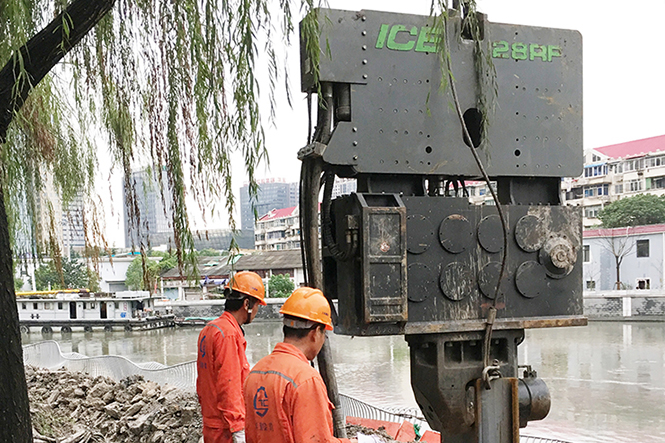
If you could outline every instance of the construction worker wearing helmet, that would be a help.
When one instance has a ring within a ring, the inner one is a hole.
[[[285,302],[280,311],[284,316],[284,341],[276,345],[272,353],[259,361],[251,371],[245,384],[246,428],[247,441],[252,443],[355,442],[355,439],[338,439],[333,436],[332,411],[333,407],[328,398],[326,387],[320,375],[308,362],[316,358],[326,339],[326,330],[333,330],[329,303],[320,290],[307,287],[302,287],[295,290]]]
[[[216,319],[208,323],[199,334],[197,360],[197,392],[203,417],[203,435],[205,443],[245,443],[245,409],[242,388],[249,372],[249,366],[246,356],[246,342],[242,325],[250,323],[255,318],[259,304],[266,305],[264,284],[260,276],[253,272],[238,272],[230,280],[225,289],[226,300],[224,313]]]

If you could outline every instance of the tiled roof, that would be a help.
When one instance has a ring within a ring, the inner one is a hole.
[[[658,233],[665,233],[665,224],[656,224],[654,225],[649,225],[632,227],[612,228],[606,228],[585,230],[583,233],[584,238],[614,237],[651,234]]]
[[[234,267],[236,271],[243,271],[276,270],[302,268],[302,262],[300,249],[290,250],[262,251],[241,256],[236,262]],[[198,269],[202,277],[207,276],[210,278],[225,278],[232,272],[231,265],[227,263],[227,257],[199,257]],[[178,266],[160,275],[165,279],[179,279],[181,276]]]
[[[649,138],[596,148],[594,150],[612,159],[619,158],[627,159],[628,158],[640,157],[655,152],[665,152],[665,135],[658,136]]]
[[[296,206],[287,208],[279,209],[273,209],[263,216],[259,218],[259,221],[267,221],[287,217],[295,215],[297,208]]]

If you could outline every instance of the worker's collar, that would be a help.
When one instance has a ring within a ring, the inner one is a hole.
[[[300,359],[307,364],[309,362],[307,358],[303,352],[299,348],[289,343],[281,342],[276,344],[273,353],[280,353],[292,355]]]

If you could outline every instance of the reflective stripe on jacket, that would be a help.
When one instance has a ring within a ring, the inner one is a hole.
[[[338,439],[333,436],[332,412],[333,406],[328,399],[326,388],[320,374],[309,365],[305,355],[293,345],[279,342],[272,353],[259,361],[250,372],[245,385],[245,402],[247,413],[245,430],[247,443],[315,443],[350,442],[346,439]]]
[[[242,387],[249,372],[249,365],[246,358],[246,342],[243,332],[235,318],[229,312],[224,312],[221,316],[211,322],[200,332],[198,340],[197,367],[197,391],[202,413],[204,426],[215,429],[227,430],[233,433],[245,428],[245,409],[242,391]]]

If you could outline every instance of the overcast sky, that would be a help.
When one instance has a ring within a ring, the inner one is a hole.
[[[477,0],[479,11],[485,13],[492,22],[507,23],[578,30],[582,33],[584,45],[584,148],[597,147],[665,134],[665,77],[664,34],[665,0],[644,0],[638,4],[618,1],[580,0],[539,1],[535,0]],[[306,144],[307,124],[306,102],[300,92],[299,57],[298,40],[295,36],[290,40],[297,44],[287,50],[293,95],[293,109],[283,100],[279,99],[276,126],[267,128],[267,145],[270,155],[270,167],[258,168],[259,178],[282,177],[289,181],[297,181],[300,165],[295,153]],[[429,11],[430,0],[395,1],[391,0],[328,0],[331,8],[353,10],[368,9],[427,15]],[[121,246],[123,242],[122,224],[110,220],[108,238]],[[239,190],[246,178],[242,172],[242,160],[237,157],[234,169],[234,187]],[[207,224],[208,229],[224,228],[223,221]],[[199,224],[195,228],[206,228]]]

